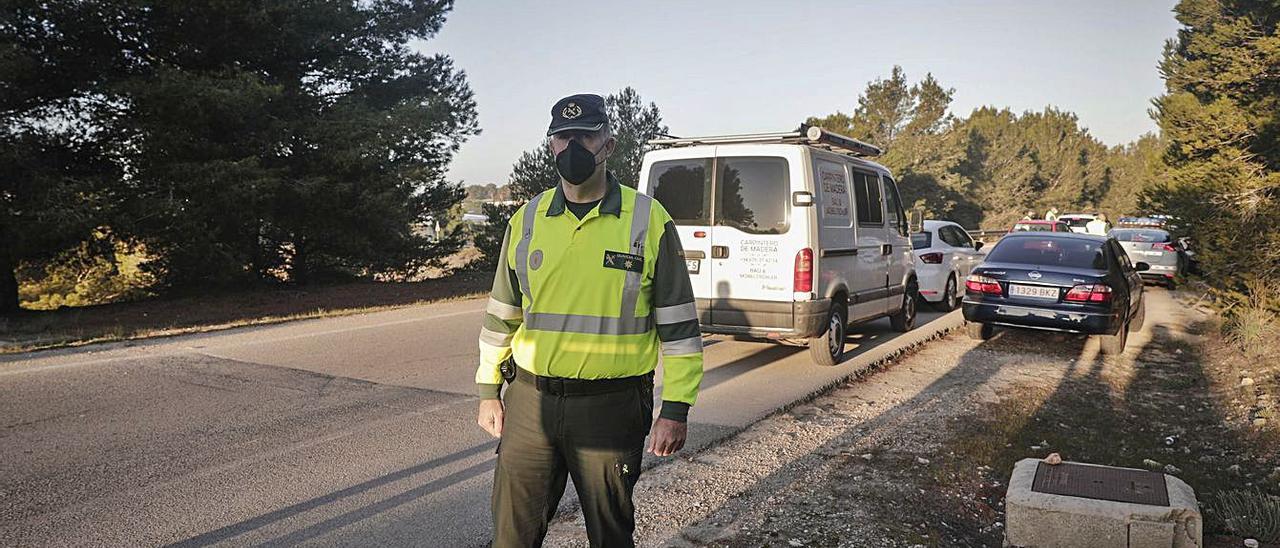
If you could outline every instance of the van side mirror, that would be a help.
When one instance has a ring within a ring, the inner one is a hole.
[[[1142,272],[1150,270],[1150,265],[1145,262],[1138,262],[1134,265],[1134,269],[1139,272]]]
[[[917,233],[923,231],[924,212],[922,208],[917,207],[912,209],[909,218],[909,222],[908,224],[910,233]]]

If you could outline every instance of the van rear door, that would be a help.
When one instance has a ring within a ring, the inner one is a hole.
[[[740,147],[718,146],[716,161],[715,204],[712,255],[712,323],[723,325],[746,326],[754,328],[792,328],[793,274],[796,246],[789,236],[794,224],[791,213],[791,164],[786,157],[761,155],[760,147]],[[801,225],[797,232],[804,235],[805,229]]]
[[[662,204],[672,218],[680,237],[695,297],[699,302],[700,321],[707,324],[710,320],[709,309],[702,306],[703,299],[710,299],[712,295],[711,228],[713,157],[655,161],[649,168],[647,183],[648,194]]]

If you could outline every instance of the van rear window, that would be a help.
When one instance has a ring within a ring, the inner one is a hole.
[[[790,191],[787,160],[779,157],[722,157],[717,159],[718,169],[717,205],[715,214],[716,224],[733,227],[745,232],[756,234],[783,234],[789,229]]]
[[[706,226],[710,224],[711,201],[711,158],[655,162],[650,169],[650,194],[668,211],[676,225],[695,225]]]

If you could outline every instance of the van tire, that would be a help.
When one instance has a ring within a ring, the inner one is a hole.
[[[830,314],[828,318],[827,327],[822,335],[810,338],[808,344],[811,358],[817,365],[828,366],[838,365],[842,360],[844,353],[844,343],[847,333],[847,306],[837,300],[833,300]]]
[[[965,322],[966,335],[971,339],[983,341],[991,339],[994,335],[994,326],[978,322]]]
[[[1109,335],[1098,335],[1101,353],[1110,356],[1117,356],[1123,353],[1126,345],[1129,328],[1128,321],[1126,325],[1121,327],[1115,334]]]
[[[903,304],[899,311],[890,315],[891,326],[896,331],[906,333],[914,328],[917,314],[918,289],[918,285],[915,279],[910,279],[903,295]]]
[[[953,310],[958,307],[960,300],[958,286],[955,275],[953,274],[949,277],[944,289],[943,298],[941,301],[933,305],[936,310],[943,312],[948,312]]]

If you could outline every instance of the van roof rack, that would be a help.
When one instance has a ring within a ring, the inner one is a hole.
[[[647,141],[650,145],[666,147],[678,147],[700,145],[755,143],[764,144],[803,144],[860,157],[872,157],[882,155],[882,150],[876,146],[808,124],[801,124],[797,130],[790,132],[766,133],[710,136],[682,138],[674,137]]]

